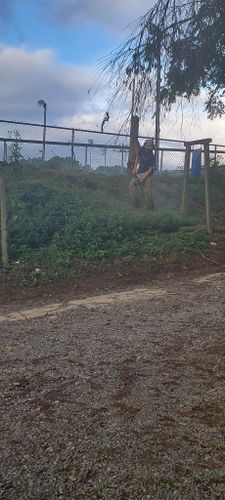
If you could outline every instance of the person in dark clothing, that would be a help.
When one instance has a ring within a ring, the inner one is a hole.
[[[155,156],[153,152],[153,146],[154,148],[153,140],[151,139],[147,139],[142,147],[139,144],[139,151],[135,160],[133,164],[132,171],[132,175],[139,173],[139,174],[151,171],[152,174],[155,168]]]
[[[155,156],[153,152],[153,141],[151,140],[147,140],[141,148],[140,146],[140,148],[137,160],[139,166],[138,167],[138,174],[143,173],[149,171],[150,168],[152,172],[152,174],[155,167]]]
[[[147,208],[152,209],[154,204],[153,205],[152,184],[152,176],[155,169],[155,156],[153,150],[154,145],[152,139],[148,139],[150,140],[145,141],[144,145],[139,147],[139,152],[133,164],[132,171],[132,179],[129,186],[129,190],[131,198],[133,202],[134,206],[140,205],[141,200]]]

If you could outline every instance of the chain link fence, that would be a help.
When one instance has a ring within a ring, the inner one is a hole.
[[[0,120],[0,161],[5,163],[18,162],[37,164],[43,161],[49,164],[70,166],[74,168],[78,168],[101,173],[108,175],[121,175],[126,173],[129,145],[129,134],[119,134],[47,125],[46,128],[40,124],[22,122],[5,120]],[[165,171],[178,173],[182,172],[184,164],[185,146],[183,141],[177,140],[161,139],[159,147],[159,160],[158,171],[161,172]],[[210,158],[212,163],[221,164],[225,162],[225,146],[212,144],[210,148]],[[141,145],[148,137],[140,136],[139,141]],[[202,165],[204,165],[204,158],[202,153]]]

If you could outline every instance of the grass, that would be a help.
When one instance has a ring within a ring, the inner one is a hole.
[[[35,284],[67,278],[72,275],[80,275],[88,270],[103,270],[118,261],[131,264],[138,259],[153,264],[157,261],[161,262],[165,258],[176,261],[178,254],[200,253],[209,245],[207,233],[201,229],[204,200],[204,184],[202,178],[190,180],[190,213],[188,217],[180,217],[179,211],[182,183],[182,178],[164,174],[154,180],[154,200],[157,208],[151,213],[143,209],[135,210],[130,206],[127,187],[129,180],[125,177],[107,177],[62,169],[58,167],[43,167],[32,167],[8,166],[0,169],[0,175],[4,175],[7,181],[9,214],[8,228],[9,234],[10,268],[6,278],[12,277],[22,284]],[[214,215],[219,222],[223,223],[225,216],[225,191],[221,188],[225,181],[225,171],[221,168],[212,173],[212,192]],[[194,224],[198,228],[193,232],[186,232],[185,227]],[[2,278],[6,276],[2,271]]]

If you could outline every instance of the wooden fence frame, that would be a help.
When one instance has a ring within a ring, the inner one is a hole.
[[[184,142],[184,145],[186,149],[185,154],[184,172],[183,183],[182,201],[181,206],[181,212],[183,216],[187,209],[188,182],[189,176],[190,167],[191,151],[191,146],[198,145],[202,145],[204,149],[204,159],[205,181],[205,203],[206,223],[206,227],[209,235],[211,236],[213,232],[212,220],[211,213],[211,206],[209,184],[209,171],[210,163],[209,146],[213,139],[201,139],[199,140]]]

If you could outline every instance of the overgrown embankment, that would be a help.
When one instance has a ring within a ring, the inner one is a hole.
[[[153,266],[158,263],[175,262],[179,256],[186,254],[199,254],[209,246],[208,236],[202,227],[204,220],[204,179],[190,179],[190,215],[183,218],[179,214],[182,184],[182,176],[163,175],[154,179],[154,193],[155,209],[152,213],[142,209],[132,209],[129,202],[127,189],[128,179],[123,177],[107,177],[94,174],[66,171],[59,168],[33,167],[14,167],[0,168],[0,174],[6,177],[8,192],[9,218],[8,226],[9,232],[9,246],[11,266],[7,273],[1,273],[2,279],[25,284],[36,284],[60,280],[89,273],[124,264],[134,266],[141,262],[143,266]],[[211,173],[211,182],[214,217],[218,223],[223,223],[225,218],[225,174],[222,168]],[[187,228],[194,225],[197,229],[188,233]]]

